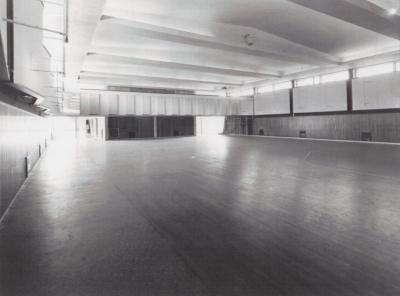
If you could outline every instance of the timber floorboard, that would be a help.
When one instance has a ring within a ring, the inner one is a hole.
[[[53,143],[25,184],[0,228],[0,295],[4,296],[141,295],[224,295],[357,296],[400,296],[400,146],[248,137],[231,137],[220,136],[213,138],[180,138],[172,139],[100,142]]]

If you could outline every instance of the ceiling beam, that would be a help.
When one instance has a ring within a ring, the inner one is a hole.
[[[86,53],[90,47],[91,42],[94,35],[105,4],[106,0],[68,0],[68,29],[69,33],[68,39],[68,43],[65,44],[65,60],[69,62],[65,62],[65,87],[71,90],[75,89],[78,75],[84,62]]]
[[[150,95],[150,96],[154,94],[163,96],[176,95],[192,96],[213,97],[217,96],[216,92],[212,90],[201,90],[203,89],[190,90],[183,88],[154,87],[143,87],[134,85],[126,86],[112,86],[106,89],[102,85],[94,83],[90,85],[81,84],[81,92],[86,94],[91,93],[102,93],[125,94],[133,94]],[[176,91],[172,93],[152,92],[152,90],[164,91],[165,90],[172,91]],[[151,90],[149,91],[141,91],[137,89]],[[203,94],[198,94],[200,92]]]
[[[85,71],[81,71],[80,77],[90,76],[91,77],[97,77],[114,79],[135,80],[146,80],[167,83],[190,83],[210,85],[219,86],[223,87],[224,86],[242,86],[242,84],[238,83],[219,82],[213,81],[198,80],[186,79],[181,79],[165,77],[150,76],[123,74],[112,72],[105,72]]]
[[[192,46],[241,54],[257,57],[273,59],[294,63],[308,65],[318,65],[336,63],[332,59],[322,58],[322,57],[299,55],[291,53],[256,49],[251,47],[242,46],[223,43],[219,40],[208,38],[195,34],[190,34],[190,36],[185,32],[169,29],[157,26],[144,24],[129,20],[110,16],[103,15],[100,21],[104,24],[112,24],[131,28],[129,32],[133,35],[151,39],[159,40]]]
[[[217,74],[242,77],[261,78],[277,78],[281,77],[280,73],[273,73],[247,71],[228,68],[224,68],[205,66],[191,64],[171,62],[167,61],[148,59],[124,56],[105,53],[101,51],[94,50],[88,53],[87,62],[91,62],[90,57],[99,57],[101,61],[105,61],[111,63],[119,63],[135,65],[146,66],[169,69],[174,69],[188,71],[193,72],[197,72],[213,74]]]
[[[394,15],[389,17],[386,10],[369,2],[363,3],[359,2],[361,1],[349,0],[287,0],[291,2],[307,8],[330,16],[339,19],[357,26],[395,39],[400,40],[400,16]]]
[[[135,81],[129,82],[122,82],[115,79],[105,78],[100,77],[82,76],[78,83],[85,88],[91,87],[93,85],[104,87],[110,87],[108,86],[119,87],[132,87],[147,88],[170,89],[182,90],[203,91],[207,91],[211,92],[216,90],[212,87],[207,87],[203,85],[192,86],[188,87],[183,85],[172,85],[168,83],[157,83],[149,81],[150,82],[144,82],[140,81],[140,82]]]

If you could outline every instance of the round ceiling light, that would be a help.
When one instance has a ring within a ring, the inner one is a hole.
[[[245,42],[248,46],[253,46],[255,42],[255,36],[248,33],[244,35],[243,38]]]

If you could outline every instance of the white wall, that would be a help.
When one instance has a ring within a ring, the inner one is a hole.
[[[353,109],[356,110],[381,109],[400,108],[400,72],[394,73],[354,79],[352,83],[353,95]]]
[[[337,111],[347,111],[347,90],[346,81],[337,82],[294,88],[293,93],[293,103],[294,113],[322,112]]]
[[[183,98],[180,98],[180,114],[185,115],[189,115],[193,114],[192,107],[192,98],[185,97],[181,97]]]
[[[244,100],[198,96],[170,95],[142,94],[135,94],[131,93],[127,94],[115,93],[108,93],[97,94],[93,93],[81,93],[80,100],[81,115],[207,115],[211,116],[216,115],[225,115],[252,114],[252,100]]]
[[[238,115],[253,115],[253,99],[241,99],[243,100],[239,100],[239,106]]]
[[[179,115],[180,113],[179,104],[180,98],[178,97],[167,96],[165,99],[166,101],[166,114],[169,115]]]
[[[61,116],[59,117],[52,117],[50,118],[51,122],[52,139],[58,141],[68,141],[76,139],[77,133],[77,117],[69,117]]]
[[[280,90],[280,91],[257,94],[255,98],[255,114],[258,115],[285,114],[290,114],[290,90]]]

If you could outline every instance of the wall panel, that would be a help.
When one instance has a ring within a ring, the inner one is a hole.
[[[216,114],[219,115],[226,115],[228,111],[227,106],[227,101],[224,99],[219,99],[221,100],[217,100],[216,105]]]
[[[248,99],[243,100],[228,98],[230,99],[201,96],[188,96],[164,95],[154,94],[150,95],[146,94],[126,94],[106,93],[101,95],[93,93],[86,94],[82,92],[81,97],[81,115],[96,115],[100,114],[105,115],[207,115],[211,116],[216,115],[228,115],[247,114],[252,114],[253,110],[253,99]]]
[[[143,96],[141,95],[135,95],[135,114],[138,115],[143,115],[144,113],[144,103]]]
[[[152,103],[151,96],[149,95],[142,95],[141,98],[142,96],[143,114],[146,115],[151,115],[152,113]]]
[[[246,135],[250,134],[249,133],[249,122],[252,119],[247,116],[227,116],[225,120],[224,134]]]
[[[239,100],[234,100],[228,99],[227,108],[227,115],[238,115],[239,113]]]
[[[194,128],[195,124],[194,123],[195,117],[191,116],[158,116],[157,119],[157,136],[160,137],[186,136],[194,136]]]
[[[100,95],[96,94],[89,94],[89,111],[88,115],[99,115],[100,113]]]
[[[121,96],[118,96],[118,115],[127,115],[127,96],[123,95],[119,95]]]
[[[238,100],[239,104],[239,115],[252,115],[253,113],[253,99],[246,99],[244,100]]]
[[[180,97],[171,97],[173,98],[172,101],[172,109],[171,107],[172,112],[169,114],[175,115],[179,115],[180,113]]]
[[[156,100],[156,111],[153,113],[156,114],[162,115],[166,114],[166,97],[164,96],[155,96]]]
[[[347,111],[347,84],[345,80],[340,82],[329,83],[310,86],[299,87],[293,89],[293,95],[294,113],[303,113],[322,112],[343,111]]]
[[[400,142],[400,113],[391,113],[342,114],[332,115],[302,116],[262,117],[264,116],[255,117],[253,124],[253,132],[257,135],[273,136],[292,137],[298,137],[301,135],[310,138],[346,140],[362,140],[362,134],[370,134],[372,141],[385,142]],[[229,116],[226,122],[226,133],[246,134],[243,125],[243,121],[247,116]]]
[[[157,97],[155,96],[150,96],[149,98],[151,102],[151,115],[157,115],[158,110],[157,101]]]
[[[149,116],[111,116],[107,118],[108,128],[108,139],[122,139],[145,138],[149,138],[153,137],[154,133],[154,124],[153,117]]]
[[[39,144],[44,151],[46,143],[50,138],[50,128],[48,120],[0,102],[0,216],[4,213],[13,198],[24,181],[26,176],[25,167],[25,157],[29,156],[32,165],[39,159]]]
[[[353,101],[353,110],[360,110],[383,109],[400,108],[400,72],[363,78],[357,78],[352,81]]]
[[[193,101],[193,114],[198,115],[204,115],[205,113],[204,108],[205,106],[204,101],[203,99],[199,100],[195,99]]]
[[[204,100],[205,108],[205,115],[211,116],[216,114],[217,102],[219,101],[212,99],[206,99]]]
[[[179,97],[167,96],[166,99],[166,110],[165,114],[170,115],[179,115],[180,112],[179,107]]]
[[[255,97],[255,115],[276,114],[290,114],[290,90],[280,90],[282,91],[271,92],[259,94]]]
[[[90,94],[80,94],[80,112],[83,114],[89,114],[90,112]]]
[[[107,93],[105,94],[101,94],[100,97],[100,114],[104,115],[113,114],[115,115],[118,114],[118,107],[119,103],[118,96],[115,94],[111,93]]]
[[[191,115],[192,113],[192,99],[189,97],[182,97],[180,100],[180,114],[183,115]]]
[[[130,95],[124,95],[126,96],[127,104],[127,112],[125,112],[129,115],[133,115],[136,114],[136,108],[135,110],[136,103],[136,99],[134,95],[128,94]]]

